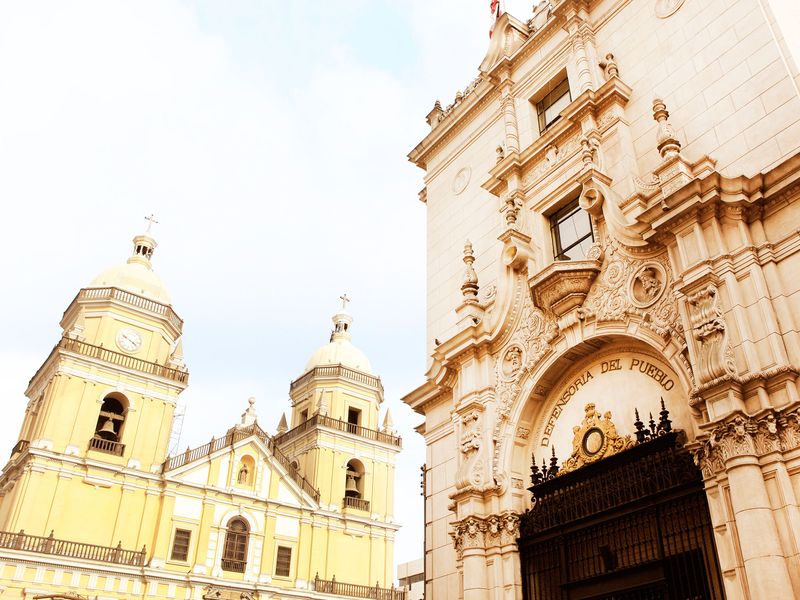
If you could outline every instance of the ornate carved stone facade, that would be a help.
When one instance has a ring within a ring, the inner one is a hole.
[[[501,17],[470,93],[428,121],[432,129],[408,157],[427,172],[429,361],[426,382],[404,400],[424,417],[430,476],[453,484],[428,491],[426,570],[428,594],[437,599],[478,599],[494,595],[522,598],[518,559],[507,515],[520,515],[532,506],[527,488],[532,454],[576,470],[624,451],[635,435],[633,420],[655,423],[664,409],[686,437],[702,473],[727,598],[800,597],[800,568],[792,557],[800,540],[800,522],[792,507],[800,504],[800,394],[797,389],[800,357],[800,236],[796,224],[800,195],[800,140],[782,133],[800,127],[800,97],[793,82],[798,72],[778,37],[764,50],[785,107],[752,123],[717,111],[711,105],[768,102],[757,80],[742,68],[735,90],[716,80],[713,65],[725,51],[750,58],[756,50],[747,39],[721,37],[716,46],[668,44],[668,27],[707,33],[721,17],[695,0],[572,0],[538,4],[530,18]],[[745,0],[734,0],[729,7],[767,39],[775,35],[766,1],[760,11]],[[480,260],[464,264],[443,249],[462,239],[480,240]],[[465,168],[477,182],[454,197],[449,181]],[[565,78],[569,92],[552,115],[546,107]],[[702,132],[698,122],[726,132],[726,142]],[[762,138],[764,153],[752,149],[756,129]],[[570,243],[572,260],[557,260]],[[678,65],[687,65],[685,77],[674,72]],[[454,544],[441,542],[448,530]]]

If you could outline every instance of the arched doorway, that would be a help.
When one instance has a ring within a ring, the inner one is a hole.
[[[684,443],[693,437],[693,421],[677,374],[656,352],[628,341],[590,353],[554,378],[545,397],[527,411],[532,433],[529,448],[536,457],[531,467],[531,507],[521,516],[519,545],[524,600],[700,600],[725,598],[710,515],[701,475]]]

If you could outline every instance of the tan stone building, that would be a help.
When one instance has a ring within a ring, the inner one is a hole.
[[[800,336],[800,80],[767,0],[566,0],[538,3],[528,21],[502,15],[477,78],[445,108],[438,101],[426,117],[432,130],[408,155],[426,174],[421,196],[428,213],[428,380],[404,400],[426,418],[420,430],[427,440],[425,552],[426,592],[434,600],[493,598],[792,598],[800,596]]]

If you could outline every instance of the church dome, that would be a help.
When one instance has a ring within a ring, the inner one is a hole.
[[[351,315],[344,308],[333,316],[334,329],[329,343],[323,346],[314,352],[306,365],[306,372],[318,366],[342,365],[369,374],[373,374],[371,364],[365,353],[353,345],[351,341],[350,329],[353,320]]]
[[[125,264],[115,266],[105,270],[92,280],[88,287],[94,288],[103,287],[115,287],[147,298],[165,304],[171,304],[171,298],[166,286],[158,275],[152,270],[151,258],[157,243],[148,233],[134,237],[133,242],[134,248],[133,253]]]

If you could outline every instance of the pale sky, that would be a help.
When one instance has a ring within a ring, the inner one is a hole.
[[[9,451],[16,441],[25,406],[24,387],[60,336],[58,321],[76,292],[103,269],[128,259],[133,235],[143,230],[145,214],[156,213],[154,267],[170,288],[174,308],[185,321],[184,349],[192,380],[181,401],[187,406],[180,447],[199,445],[233,425],[253,395],[261,424],[273,432],[283,411],[289,411],[288,388],[315,349],[327,342],[333,314],[344,291],[352,298],[353,342],[366,352],[385,386],[386,400],[405,443],[397,470],[396,520],[403,524],[396,546],[397,563],[422,555],[422,503],[419,494],[419,466],[425,461],[424,442],[412,429],[422,420],[398,401],[423,381],[425,366],[425,207],[417,199],[424,174],[404,158],[429,129],[423,119],[437,97],[445,105],[474,78],[488,43],[488,0],[260,0],[40,2],[0,1],[0,195],[5,226],[0,265],[5,278],[0,303],[4,334],[0,339],[0,453]],[[515,0],[506,9],[523,20],[529,18],[532,2]],[[780,19],[790,22],[793,0],[773,1]]]

